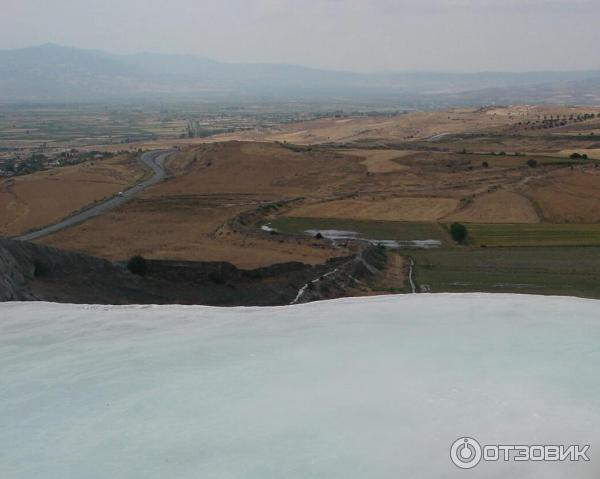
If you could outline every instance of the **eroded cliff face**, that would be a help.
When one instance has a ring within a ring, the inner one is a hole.
[[[86,304],[197,304],[221,306],[265,306],[282,305],[370,293],[370,289],[358,288],[358,284],[365,285],[379,274],[386,257],[373,246],[352,256],[335,258],[320,265],[310,265],[299,263],[284,263],[254,270],[240,270],[230,263],[220,262],[184,262],[147,260],[147,273],[144,277],[133,274],[122,264],[78,253],[32,243],[0,238],[0,301],[43,301]]]
[[[34,272],[33,262],[29,261],[23,261],[21,257],[13,255],[14,248],[10,247],[15,245],[8,240],[0,239],[0,301],[20,301],[36,299],[27,285],[27,278],[32,279]]]
[[[128,274],[120,267],[102,259],[32,243],[17,241],[6,238],[0,238],[0,301],[20,301],[37,300],[67,302],[80,302],[76,299],[81,293],[82,299],[90,296],[84,293],[98,287],[100,292],[100,284],[87,283],[85,279],[96,280],[101,277],[112,278],[119,284],[123,279],[123,275],[128,276],[135,282],[136,278]],[[60,291],[62,284],[64,291]]]

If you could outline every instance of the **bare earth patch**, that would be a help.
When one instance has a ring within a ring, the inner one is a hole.
[[[413,151],[391,150],[359,150],[340,150],[341,153],[359,157],[365,159],[361,163],[366,166],[369,173],[387,173],[402,170],[406,170],[407,166],[399,164],[398,162],[393,161],[416,153]]]
[[[375,139],[398,140],[423,139],[466,131],[488,131],[508,126],[514,121],[510,115],[489,115],[480,109],[457,109],[443,111],[413,112],[396,116],[366,117],[362,116],[347,118],[325,118],[282,125],[274,128],[227,134],[214,136],[205,141],[245,140],[250,141],[285,141],[297,144],[313,144]]]

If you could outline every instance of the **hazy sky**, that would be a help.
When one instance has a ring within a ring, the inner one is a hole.
[[[455,71],[600,69],[600,0],[214,0],[0,0],[0,48],[14,48],[50,42],[73,46],[97,48],[114,52],[154,51],[159,52],[188,53],[219,60],[238,62],[282,62],[333,69],[364,71],[400,70],[451,70]]]

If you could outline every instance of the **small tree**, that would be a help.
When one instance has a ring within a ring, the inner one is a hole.
[[[537,160],[533,159],[529,159],[526,164],[531,168],[534,168],[538,166],[538,164]]]
[[[128,270],[134,274],[142,276],[145,276],[147,272],[147,263],[146,259],[139,255],[135,255],[130,258],[127,264]]]
[[[463,243],[466,239],[468,235],[467,228],[463,224],[459,223],[453,223],[450,227],[450,233],[454,241],[459,243]]]
[[[487,161],[483,161],[481,166],[484,168],[488,168],[489,166],[489,165]]]
[[[582,155],[578,153],[574,153],[570,155],[570,158],[573,159],[581,159],[582,157]]]

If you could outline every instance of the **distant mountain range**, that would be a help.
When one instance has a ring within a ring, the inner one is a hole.
[[[88,102],[122,100],[184,99],[272,100],[309,100],[330,99],[415,106],[450,106],[499,103],[563,103],[600,104],[600,71],[508,73],[491,72],[481,73],[451,73],[417,72],[368,74],[322,70],[297,66],[274,64],[236,64],[213,61],[194,56],[145,53],[118,55],[96,50],[88,50],[48,44],[40,46],[13,50],[0,50],[0,103],[34,102]]]

